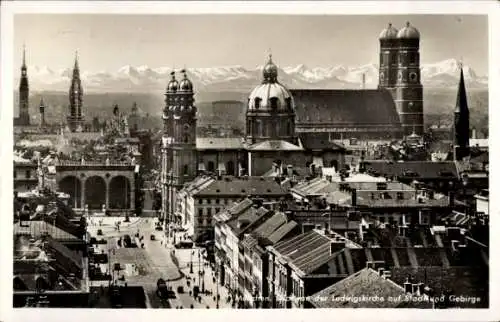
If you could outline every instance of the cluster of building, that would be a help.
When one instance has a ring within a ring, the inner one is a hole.
[[[463,72],[460,71],[451,157],[440,161],[417,161],[371,160],[363,148],[357,150],[343,141],[355,140],[363,145],[391,141],[392,148],[402,154],[409,150],[425,150],[422,87],[420,80],[419,31],[408,24],[398,32],[391,24],[380,35],[380,64],[379,87],[375,90],[289,90],[278,81],[278,68],[270,57],[263,69],[262,82],[249,95],[246,110],[246,132],[244,137],[224,138],[197,138],[193,85],[185,73],[179,83],[173,73],[166,92],[166,104],[163,114],[165,128],[162,143],[162,184],[163,216],[167,224],[174,222],[185,226],[195,242],[212,242],[219,283],[229,288],[240,307],[488,307],[488,278],[488,215],[483,204],[488,183],[487,150],[472,156],[470,145],[469,116]],[[386,300],[359,299],[368,294],[378,295]],[[455,300],[464,294],[476,300]],[[393,142],[402,139],[404,144],[398,148]]]
[[[178,81],[174,71],[167,86],[162,116],[164,128],[159,137],[141,133],[138,123],[115,108],[104,133],[85,132],[82,104],[83,91],[76,59],[70,89],[70,114],[67,119],[67,130],[56,135],[64,143],[70,137],[94,140],[90,159],[83,154],[68,158],[57,152],[27,160],[20,154],[14,158],[14,177],[16,214],[15,293],[24,301],[40,289],[88,293],[86,281],[88,269],[83,213],[115,210],[121,213],[133,213],[140,203],[141,166],[150,164],[155,153],[161,155],[157,180],[161,191],[161,219],[167,232],[173,224],[184,226],[193,242],[207,246],[210,260],[216,269],[218,283],[228,288],[239,307],[253,308],[398,307],[487,307],[489,266],[488,149],[472,151],[469,130],[469,115],[464,78],[461,70],[456,104],[453,145],[448,157],[441,161],[423,161],[371,160],[374,154],[366,153],[366,147],[375,144],[385,144],[402,155],[409,150],[425,150],[422,87],[420,80],[419,31],[409,24],[397,31],[391,24],[380,35],[380,71],[378,89],[344,90],[318,90],[288,89],[279,82],[278,68],[270,56],[263,69],[262,80],[249,95],[246,105],[245,134],[240,137],[198,137],[194,86],[184,69]],[[20,89],[20,116],[14,124],[29,126],[27,69],[23,59]],[[46,107],[43,101],[40,106],[41,115]]]

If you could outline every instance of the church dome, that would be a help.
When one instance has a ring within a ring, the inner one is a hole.
[[[191,81],[187,78],[187,73],[184,69],[180,72],[184,74],[184,79],[180,81],[179,87],[181,91],[192,91],[193,89],[193,85]]]
[[[278,72],[278,67],[272,62],[271,55],[263,70],[263,83],[254,88],[249,97],[248,102],[248,111],[282,111],[294,111],[294,105],[293,98],[289,90],[284,86],[278,82],[277,78]]]
[[[402,39],[418,39],[420,38],[420,34],[418,30],[415,27],[411,26],[409,22],[407,22],[405,27],[400,30],[399,31],[397,34],[397,38]]]
[[[392,23],[389,23],[387,28],[386,28],[380,33],[379,38],[380,40],[387,39],[393,39],[397,38],[398,32],[398,30],[397,29],[393,27]]]
[[[178,82],[175,78],[175,72],[173,71],[172,70],[171,75],[172,77],[170,81],[167,86],[167,91],[172,92],[176,92],[179,87],[179,83]]]

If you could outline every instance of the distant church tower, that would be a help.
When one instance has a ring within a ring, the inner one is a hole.
[[[175,72],[171,73],[172,77],[167,87],[165,103],[165,107],[163,111],[164,130],[162,142],[162,203],[163,215],[168,222],[175,220],[174,215],[176,211],[176,199],[177,193],[182,187],[184,183],[191,181],[195,178],[196,174],[197,159],[196,142],[196,118],[197,108],[195,107],[193,85],[187,76],[186,70],[182,70],[183,78],[179,83],[175,77]]]
[[[72,77],[69,93],[69,98],[70,104],[69,109],[70,114],[67,118],[68,125],[71,132],[81,132],[83,129],[83,124],[84,120],[82,114],[82,106],[83,100],[82,98],[83,94],[83,90],[81,82],[78,61],[78,57],[76,54],[75,58],[75,62]]]
[[[462,66],[460,69],[460,79],[458,88],[456,105],[454,113],[454,160],[459,161],[466,157],[470,155],[469,138],[469,112],[465,85],[463,71]]]
[[[420,70],[420,57],[419,52],[420,34],[418,30],[407,22],[405,27],[398,31],[390,24],[380,35],[380,57],[379,88],[385,88],[389,90],[393,96],[403,129],[405,137],[413,133],[420,135],[424,133],[423,108],[423,88],[421,83]]]
[[[23,46],[23,60],[21,70],[21,74],[19,90],[19,114],[18,125],[26,126],[30,125],[29,104],[29,87],[28,82],[27,69],[25,57],[25,49]]]

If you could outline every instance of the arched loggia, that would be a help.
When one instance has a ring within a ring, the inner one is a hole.
[[[112,178],[109,184],[109,209],[129,209],[131,204],[131,185],[129,179],[124,176],[117,176]]]
[[[69,205],[74,208],[82,208],[81,201],[81,196],[82,192],[81,189],[81,181],[75,176],[65,176],[59,183],[59,190],[69,195],[70,196]]]
[[[93,176],[88,178],[85,182],[85,201],[89,208],[90,209],[102,209],[102,205],[106,204],[106,182],[102,177],[98,176]]]

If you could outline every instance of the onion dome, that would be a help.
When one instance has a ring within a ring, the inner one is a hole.
[[[179,87],[179,83],[178,82],[175,78],[175,71],[173,71],[170,73],[172,77],[170,81],[167,86],[167,91],[172,92],[176,92]]]
[[[398,31],[397,38],[402,39],[418,39],[420,38],[420,34],[418,30],[415,27],[411,26],[409,22],[407,22],[405,27]]]
[[[268,62],[264,68],[263,73],[264,78],[263,83],[254,88],[249,97],[248,102],[248,111],[285,111],[294,112],[294,103],[293,98],[289,90],[284,86],[278,82],[277,78],[278,68],[272,61],[270,57]]]
[[[390,23],[389,22],[388,27],[381,31],[379,38],[380,40],[387,39],[396,39],[398,34],[398,30],[397,29],[393,27],[392,23]]]
[[[266,65],[264,66],[263,71],[263,81],[266,82],[277,82],[278,71],[278,67],[273,63],[272,59],[272,55],[269,55],[269,59]]]
[[[180,72],[183,73],[184,77],[181,81],[179,86],[181,91],[192,91],[193,89],[193,85],[191,81],[187,78],[187,71],[184,69]]]

